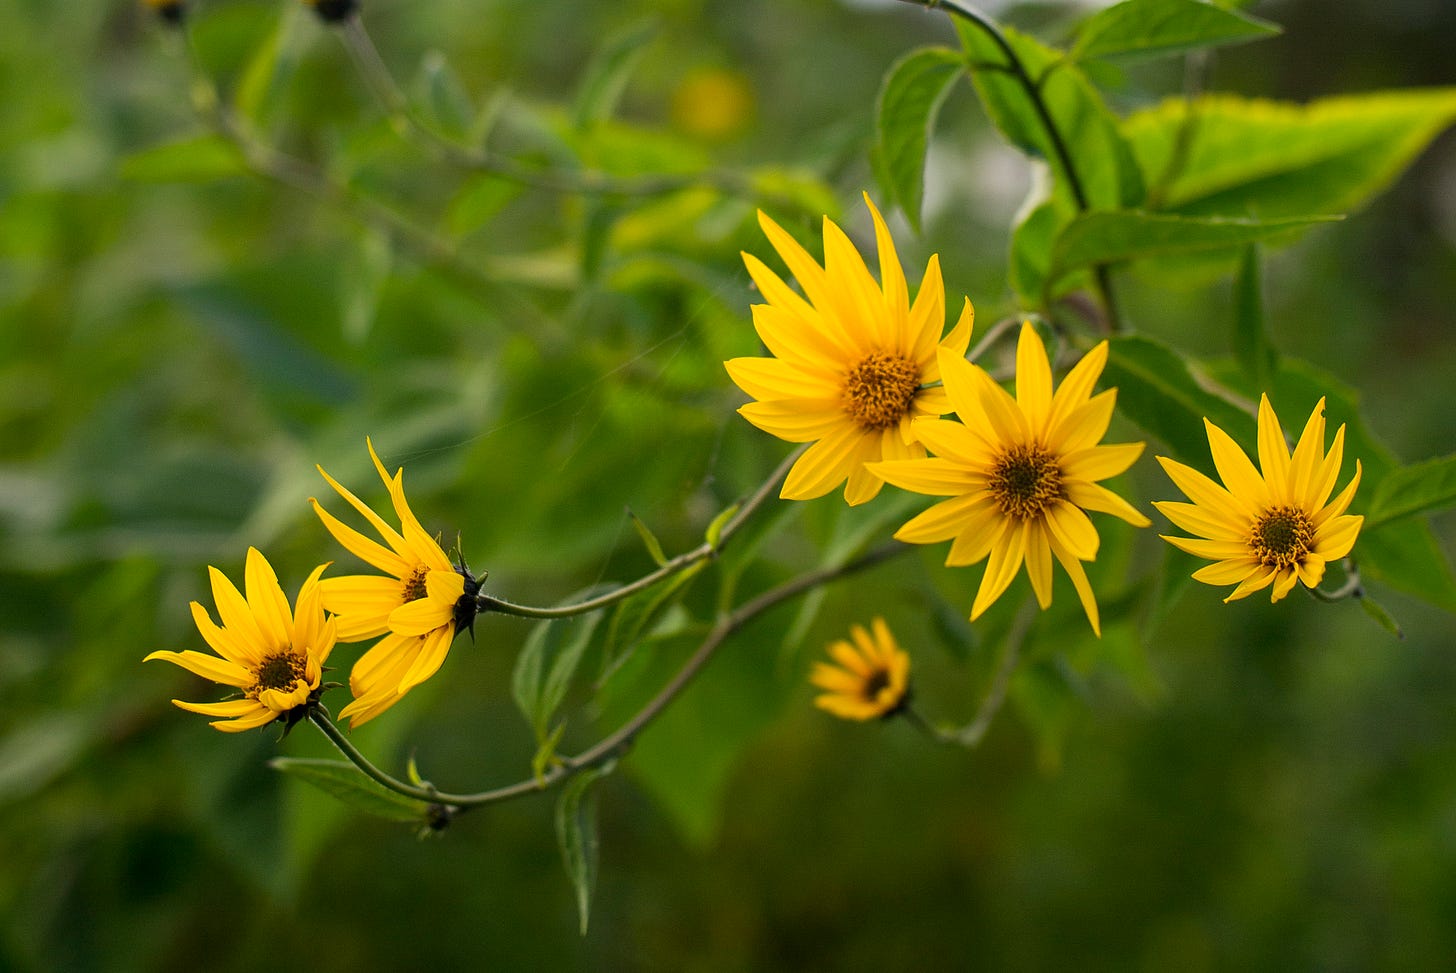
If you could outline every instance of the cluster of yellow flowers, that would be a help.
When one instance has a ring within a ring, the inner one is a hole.
[[[322,668],[337,641],[358,642],[383,636],[352,667],[349,683],[354,699],[339,713],[357,727],[379,715],[439,669],[456,635],[474,621],[479,582],[463,564],[453,566],[439,544],[424,531],[405,499],[402,468],[390,477],[370,442],[369,454],[389,494],[401,525],[398,531],[319,467],[324,479],[378,531],[382,544],[350,528],[311,499],[316,513],[341,546],[384,573],[323,578],[327,564],[316,567],[304,584],[291,610],[272,568],[259,550],[249,548],[245,569],[245,597],[219,569],[209,568],[220,627],[197,601],[190,605],[202,637],[220,658],[194,651],[150,653],[146,658],[167,660],[216,682],[238,688],[241,699],[205,704],[173,700],[182,709],[222,718],[211,725],[233,733],[281,720],[292,726],[323,693]]]
[[[938,260],[932,256],[913,304],[887,225],[866,195],[875,230],[881,278],[878,284],[844,231],[825,217],[823,266],[764,213],[759,223],[802,289],[803,297],[760,261],[744,253],[745,264],[767,302],[753,307],[753,324],[772,357],[738,358],[725,363],[730,376],[754,400],[739,410],[754,425],[789,442],[810,443],[787,477],[781,496],[795,501],[823,496],[841,485],[851,506],[873,499],[886,482],[917,493],[944,498],[899,528],[896,538],[916,545],[949,541],[948,567],[988,562],[969,616],[974,621],[1001,596],[1024,564],[1036,599],[1044,610],[1052,601],[1053,558],[1069,576],[1093,630],[1100,635],[1099,609],[1082,563],[1096,559],[1100,537],[1087,512],[1106,513],[1143,528],[1151,520],[1099,482],[1125,472],[1143,452],[1144,443],[1102,444],[1115,408],[1116,389],[1092,394],[1108,358],[1108,342],[1099,342],[1072,367],[1055,390],[1046,347],[1029,321],[1022,325],[1017,349],[1014,398],[983,369],[965,359],[974,315],[968,299],[955,326],[944,337],[944,290]],[[1360,478],[1359,462],[1350,484],[1330,502],[1343,457],[1344,426],[1325,452],[1324,400],[1314,408],[1292,456],[1267,395],[1259,406],[1258,470],[1227,434],[1205,419],[1212,457],[1224,485],[1164,456],[1157,460],[1192,502],[1158,502],[1157,510],[1197,538],[1163,537],[1185,551],[1216,562],[1193,574],[1201,582],[1236,585],[1227,602],[1270,586],[1276,602],[1298,582],[1318,586],[1327,563],[1350,552],[1363,518],[1345,514]],[[859,719],[888,715],[904,705],[909,661],[881,620],[875,619],[873,639],[859,627],[830,650],[840,667],[820,664],[811,679],[827,691],[816,703],[835,715]]]

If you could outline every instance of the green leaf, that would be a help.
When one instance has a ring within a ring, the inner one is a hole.
[[[1171,56],[1197,49],[1243,43],[1280,34],[1281,29],[1275,24],[1195,0],[1127,0],[1100,11],[1084,22],[1070,55],[1075,59]]]
[[[645,635],[649,633],[668,608],[679,601],[690,583],[707,565],[708,561],[700,561],[648,589],[637,593],[619,602],[610,620],[603,652],[603,670],[597,684],[605,682],[626,660]]]
[[[512,690],[515,701],[532,726],[538,743],[545,741],[553,717],[564,698],[583,654],[602,615],[600,610],[582,616],[540,621],[528,637],[517,660],[513,675]]]
[[[232,142],[220,136],[209,134],[163,144],[139,151],[122,160],[119,173],[123,178],[150,182],[201,182],[247,174],[249,170],[243,154]]]
[[[633,512],[629,508],[627,512],[630,520],[644,544],[654,562],[660,567],[666,564],[668,559],[659,540],[647,525]]]
[[[256,125],[264,123],[295,72],[300,59],[301,50],[299,26],[307,15],[296,4],[284,7],[276,26],[257,47],[245,66],[234,97],[234,106],[238,115]]]
[[[1362,530],[1353,552],[1363,577],[1377,581],[1421,598],[1447,611],[1456,612],[1456,579],[1453,575],[1451,566],[1426,522],[1408,519],[1385,524],[1373,530]]]
[[[594,783],[612,772],[614,762],[580,771],[563,786],[555,811],[555,830],[565,869],[576,895],[581,936],[587,933],[592,896],[595,887],[599,853],[599,843],[595,799],[590,789]]]
[[[1403,640],[1405,636],[1399,624],[1383,605],[1367,595],[1363,595],[1358,599],[1363,610],[1383,628],[1397,639]]]
[[[1400,519],[1456,506],[1456,453],[1393,470],[1380,483],[1370,503],[1364,529],[1369,530]]]
[[[1209,447],[1203,419],[1208,417],[1252,454],[1256,443],[1256,425],[1253,416],[1226,399],[1208,390],[1196,379],[1182,355],[1146,336],[1123,336],[1110,339],[1109,356],[1101,384],[1118,388],[1117,410],[1164,443],[1175,459],[1206,471],[1212,471]]]
[[[476,124],[477,112],[463,84],[443,53],[437,50],[429,50],[423,57],[412,86],[412,101],[421,117],[438,131],[455,138],[468,137]]]
[[[1234,298],[1235,312],[1232,344],[1235,357],[1248,373],[1257,389],[1268,389],[1278,366],[1277,355],[1268,338],[1264,319],[1259,254],[1258,247],[1252,244],[1245,248],[1234,282]]]
[[[544,784],[544,777],[549,767],[559,762],[557,755],[557,749],[564,733],[566,726],[566,721],[562,720],[540,741],[531,762],[533,776],[539,784]]]
[[[1076,215],[1075,208],[1058,198],[1049,198],[1034,207],[1013,231],[1008,268],[1009,282],[1027,308],[1044,308],[1043,302],[1050,265],[1053,241]],[[1063,282],[1063,289],[1069,292],[1083,285],[1080,275],[1073,275]]]
[[[920,232],[924,185],[924,171],[929,136],[940,108],[952,85],[965,69],[963,54],[945,47],[927,47],[910,52],[892,65],[881,83],[876,106],[877,158],[888,196],[905,214],[915,231]]]
[[[1286,218],[1273,220],[1209,217],[1188,217],[1127,210],[1085,213],[1072,220],[1055,240],[1047,285],[1055,290],[1058,280],[1072,271],[1086,267],[1157,256],[1237,248],[1258,241],[1284,236],[1313,224],[1338,220],[1337,216]]]
[[[474,233],[488,224],[504,207],[522,194],[523,188],[520,184],[489,174],[481,174],[466,181],[457,193],[447,209],[444,220],[445,226],[450,235],[458,239]]]
[[[1039,90],[1071,156],[1088,208],[1113,209],[1141,205],[1145,194],[1142,173],[1131,150],[1121,134],[1119,120],[1107,109],[1096,89],[1076,65],[1066,61],[1066,52],[1047,46],[1011,28],[1002,28],[1006,41],[1015,52]],[[971,65],[973,81],[991,120],[1012,144],[1034,157],[1048,160],[1057,176],[1053,195],[1070,204],[1075,200],[1046,127],[1021,81],[1009,71],[1006,56],[986,31],[957,17],[954,22]]]
[[[359,811],[392,821],[421,822],[427,811],[427,804],[389,791],[366,776],[350,762],[323,759],[278,757],[269,761],[269,766],[312,785]]]
[[[572,120],[574,127],[582,129],[611,118],[631,74],[656,32],[656,22],[646,21],[612,35],[594,55],[586,69],[573,107]]]
[[[341,260],[342,269],[340,303],[343,313],[342,329],[345,337],[356,343],[365,339],[371,331],[379,303],[393,268],[392,242],[389,235],[377,229],[369,229],[360,234],[357,247],[344,254]]]
[[[1145,173],[1157,186],[1158,208],[1190,215],[1256,216],[1263,219],[1353,211],[1385,188],[1432,139],[1456,120],[1456,87],[1379,93],[1323,99],[1305,106],[1224,95],[1208,95],[1191,104],[1177,98],[1129,117],[1122,128]]]
[[[705,530],[705,540],[709,547],[716,549],[719,545],[722,535],[722,531],[738,512],[741,507],[740,503],[735,502],[717,514]]]

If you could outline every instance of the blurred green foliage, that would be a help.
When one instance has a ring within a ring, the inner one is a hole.
[[[1038,624],[1009,709],[976,753],[934,749],[904,725],[844,726],[809,708],[804,661],[852,620],[883,612],[913,655],[927,707],[969,716],[1025,580],[974,630],[945,605],[968,606],[978,573],[941,570],[939,549],[878,569],[752,624],[592,793],[603,836],[591,927],[583,939],[544,797],[474,812],[434,840],[356,812],[268,767],[270,756],[332,757],[316,734],[222,736],[165,701],[197,691],[187,675],[139,659],[197,643],[185,603],[205,596],[206,563],[236,575],[248,543],[261,547],[291,588],[332,546],[307,507],[320,463],[346,484],[369,482],[365,435],[405,474],[416,512],[514,600],[543,604],[653,566],[623,509],[630,507],[670,554],[697,545],[713,516],[754,487],[785,450],[741,421],[720,361],[756,350],[739,250],[766,250],[752,217],[757,196],[807,239],[824,211],[860,234],[882,76],[913,47],[958,45],[948,21],[905,5],[858,2],[366,3],[365,16],[391,70],[432,128],[533,162],[627,176],[721,168],[744,178],[747,194],[704,187],[642,198],[582,197],[458,171],[383,115],[340,44],[297,3],[215,0],[192,12],[197,58],[261,139],[318,165],[352,193],[333,201],[247,174],[244,157],[197,121],[195,84],[181,46],[138,5],[19,1],[0,16],[0,397],[0,913],[0,969],[240,969],[287,962],[325,970],[416,969],[1436,969],[1456,951],[1456,660],[1449,637],[1451,520],[1393,522],[1361,539],[1378,562],[1409,568],[1379,593],[1409,636],[1397,644],[1351,604],[1238,602],[1185,580],[1192,562],[1144,536],[1109,532],[1092,578],[1103,599],[1104,640],[1086,633],[1069,586]],[[1456,365],[1456,157],[1450,135],[1414,155],[1450,118],[1449,96],[1372,109],[1349,150],[1396,185],[1352,219],[1311,230],[1265,262],[1263,330],[1281,354],[1275,394],[1353,424],[1350,453],[1397,485],[1362,494],[1372,520],[1448,496],[1449,463],[1402,482],[1400,466],[1453,451],[1448,376]],[[916,96],[936,122],[925,181],[898,199],[925,227],[896,241],[907,267],[941,252],[951,295],[970,294],[982,322],[1064,291],[1034,259],[1076,216],[1060,196],[1012,241],[1007,227],[1029,185],[1015,128],[960,87]],[[1210,89],[1299,101],[1455,81],[1444,42],[1456,28],[1447,5],[1289,2],[1269,7],[1283,34],[1218,52]],[[353,738],[380,762],[453,787],[521,778],[538,746],[511,701],[512,668],[532,629],[522,619],[483,617],[438,677]],[[1142,334],[1121,340],[1108,382],[1167,375],[1165,345],[1205,356],[1214,375],[1247,395],[1253,338],[1228,279],[1143,263],[1117,278],[1125,315]],[[748,592],[843,553],[904,515],[888,496],[852,516],[835,497],[774,512],[712,568]],[[657,633],[629,655],[583,659],[582,672],[614,674],[601,698],[565,694],[569,748],[617,724],[693,646],[685,613],[711,614],[716,586],[684,587],[685,609],[639,603]],[[1104,111],[1133,112],[1131,156],[1148,168],[1170,148],[1161,97],[1182,83],[1177,61],[1083,64],[1054,90],[1103,133]],[[1260,176],[1259,218],[1343,211],[1328,182],[1288,174],[1297,149],[1330,146],[1312,110],[1301,138],[1272,144],[1232,112],[1213,151]],[[1004,10],[1027,50],[1069,39],[1072,10],[1040,4]],[[1157,186],[1165,214],[1224,214],[1217,184]],[[1112,152],[1089,189],[1117,203],[1144,197]],[[1167,563],[1164,586],[1143,593],[1127,581],[1133,562]],[[1136,469],[1133,495],[1169,496],[1157,470]],[[1423,137],[1401,143],[1401,111],[1430,124]],[[379,199],[411,220],[380,225]]]

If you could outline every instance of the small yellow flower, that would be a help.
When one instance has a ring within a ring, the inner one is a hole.
[[[785,231],[760,211],[760,225],[803,289],[806,300],[752,254],[742,256],[766,302],[752,307],[755,328],[774,358],[742,357],[724,363],[733,381],[755,400],[738,411],[758,428],[792,443],[815,443],[792,466],[780,494],[784,499],[803,500],[823,496],[845,482],[844,499],[853,506],[876,497],[884,482],[865,465],[883,459],[909,459],[926,455],[911,429],[913,418],[944,415],[950,408],[944,389],[930,386],[940,380],[937,349],[963,357],[971,335],[974,312],[968,299],[956,327],[944,338],[944,290],[937,257],[931,257],[914,304],[909,301],[907,284],[885,222],[865,195],[875,226],[881,282],[877,285],[853,243],[831,219],[823,219],[825,262],[822,267]]]
[[[1006,590],[1024,562],[1038,603],[1045,609],[1052,601],[1052,559],[1059,561],[1072,581],[1095,633],[1101,634],[1096,601],[1081,562],[1095,559],[1101,538],[1084,510],[1107,512],[1139,527],[1151,522],[1123,499],[1095,482],[1123,473],[1142,452],[1144,443],[1101,445],[1114,409],[1116,389],[1090,395],[1108,357],[1107,342],[1099,343],[1069,372],[1055,393],[1044,345],[1029,322],[1023,325],[1018,344],[1015,399],[982,369],[945,350],[940,361],[946,390],[961,422],[929,418],[916,422],[915,433],[936,457],[875,464],[874,470],[888,482],[914,492],[947,497],[906,523],[894,536],[909,543],[933,543],[954,539],[945,564],[963,567],[990,557],[969,618],[975,620]]]
[[[1345,426],[1339,426],[1328,454],[1325,450],[1324,398],[1315,406],[1291,457],[1277,417],[1266,394],[1260,401],[1258,424],[1259,470],[1230,436],[1205,418],[1212,458],[1224,487],[1190,467],[1159,455],[1158,459],[1167,473],[1193,503],[1158,501],[1154,506],[1176,525],[1198,538],[1162,537],[1187,553],[1216,562],[1193,573],[1192,578],[1213,585],[1237,585],[1224,602],[1235,600],[1272,585],[1271,602],[1279,601],[1300,581],[1312,589],[1321,582],[1327,563],[1350,553],[1364,518],[1345,514],[1361,478],[1361,467],[1358,459],[1352,481],[1328,504],[1342,464]]]
[[[811,678],[813,684],[827,691],[815,699],[815,705],[841,718],[862,721],[894,714],[906,703],[910,658],[898,645],[883,619],[876,617],[872,623],[872,634],[859,625],[851,625],[850,632],[852,641],[839,640],[830,645],[828,651],[839,665],[816,662]]]
[[[336,642],[335,620],[324,616],[318,580],[326,565],[315,569],[302,586],[292,611],[270,564],[257,549],[248,548],[245,569],[246,599],[219,569],[209,568],[214,599],[223,625],[218,627],[200,603],[190,603],[194,620],[205,641],[217,653],[216,657],[195,651],[155,651],[144,659],[169,661],[217,683],[237,687],[244,698],[214,703],[192,703],[174,699],[173,703],[184,710],[221,718],[210,725],[227,732],[238,732],[283,719],[291,725],[306,712],[302,708],[317,700],[323,666]]]
[[[389,492],[402,528],[397,531],[319,467],[326,481],[374,527],[387,547],[357,532],[328,513],[314,497],[309,500],[325,526],[341,545],[388,576],[356,575],[323,579],[321,586],[325,609],[338,615],[339,640],[351,643],[385,635],[359,659],[351,671],[350,688],[356,699],[340,712],[355,728],[378,715],[439,669],[456,634],[474,618],[474,597],[479,586],[474,577],[452,565],[439,544],[426,533],[409,508],[402,485],[402,468],[390,477],[368,441],[370,457]]]

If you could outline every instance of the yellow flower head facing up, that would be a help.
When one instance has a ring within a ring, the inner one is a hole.
[[[889,483],[917,493],[947,497],[903,525],[894,537],[910,543],[953,542],[945,563],[953,567],[989,560],[969,618],[974,621],[1008,588],[1024,561],[1035,596],[1043,610],[1052,603],[1052,564],[1054,556],[1072,581],[1095,633],[1101,634],[1096,601],[1081,562],[1094,560],[1101,540],[1085,510],[1109,513],[1139,527],[1151,525],[1147,518],[1098,482],[1126,471],[1142,452],[1144,443],[1100,445],[1114,411],[1116,389],[1091,395],[1108,357],[1107,342],[1099,343],[1071,369],[1054,393],[1050,366],[1043,343],[1029,322],[1023,325],[1017,351],[1015,399],[980,368],[946,350],[940,353],[943,382],[960,423],[939,418],[917,421],[914,431],[935,457],[875,464],[874,470]]]
[[[218,568],[209,568],[214,599],[222,625],[217,625],[199,602],[191,602],[192,615],[202,636],[217,656],[195,651],[159,651],[149,654],[144,661],[158,659],[171,662],[213,681],[238,688],[243,698],[214,703],[193,703],[174,699],[172,703],[185,710],[219,718],[210,725],[232,733],[283,720],[291,725],[307,711],[303,708],[317,700],[323,666],[336,642],[336,619],[325,617],[318,580],[327,565],[316,568],[304,583],[292,610],[269,563],[259,551],[251,547],[246,554],[245,577],[246,598]]]
[[[838,717],[861,721],[892,715],[904,705],[908,695],[909,657],[899,646],[882,618],[874,618],[870,632],[857,624],[850,627],[851,640],[834,641],[827,649],[837,664],[817,662],[809,679],[814,685],[827,691],[815,698],[815,705]]]
[[[915,418],[941,416],[951,409],[943,388],[930,386],[941,379],[937,350],[944,349],[959,359],[966,353],[973,322],[973,309],[968,299],[957,324],[944,339],[944,289],[937,257],[932,256],[912,306],[907,283],[884,220],[866,195],[875,228],[881,278],[878,285],[847,235],[826,216],[823,227],[825,261],[822,267],[781,227],[760,211],[759,224],[803,290],[802,298],[760,260],[744,252],[746,266],[767,303],[752,306],[756,332],[774,357],[741,357],[724,363],[732,380],[755,400],[738,411],[761,430],[793,443],[813,443],[792,466],[780,494],[785,499],[804,500],[826,495],[844,482],[846,502],[855,506],[876,497],[884,482],[865,465],[883,459],[908,459],[926,456],[911,426]]]
[[[325,609],[338,615],[339,639],[348,643],[386,636],[364,654],[351,670],[350,687],[356,699],[339,713],[357,727],[392,706],[400,697],[438,671],[458,631],[472,623],[479,582],[469,573],[452,565],[440,545],[426,533],[408,506],[402,483],[402,468],[390,477],[369,441],[368,448],[375,467],[389,493],[401,526],[397,531],[320,467],[325,480],[372,525],[384,543],[368,538],[330,515],[314,497],[309,501],[327,529],[344,548],[385,574],[325,578],[321,583]]]
[[[1216,562],[1193,573],[1192,578],[1213,585],[1237,585],[1225,601],[1236,600],[1272,585],[1271,603],[1283,598],[1299,580],[1312,589],[1321,582],[1327,562],[1347,556],[1355,542],[1364,518],[1345,514],[1362,475],[1358,459],[1353,479],[1337,497],[1330,501],[1342,463],[1345,426],[1339,426],[1328,454],[1325,450],[1324,398],[1316,405],[1291,456],[1278,419],[1266,395],[1261,397],[1258,420],[1259,470],[1230,436],[1205,418],[1211,454],[1223,487],[1190,467],[1159,455],[1159,463],[1192,503],[1162,501],[1154,504],[1174,525],[1197,536],[1188,538],[1161,535],[1171,544],[1195,556]]]

